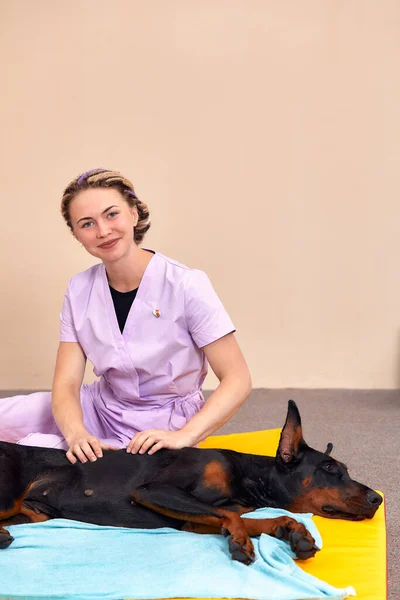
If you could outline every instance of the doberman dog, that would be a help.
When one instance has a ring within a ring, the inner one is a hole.
[[[232,558],[248,565],[254,560],[254,550],[250,537],[265,533],[287,541],[299,559],[313,557],[318,549],[313,538],[302,524],[287,516],[270,519],[241,518],[243,514],[257,508],[276,507],[295,512],[311,512],[325,517],[358,520],[373,517],[382,501],[381,496],[371,489],[351,479],[345,465],[330,457],[331,442],[323,453],[309,447],[303,439],[300,415],[294,402],[289,399],[287,415],[276,456],[269,457],[218,449],[185,448],[180,450],[163,449],[152,455],[129,454],[124,450],[108,450],[102,459],[93,462],[70,464],[62,450],[30,447],[0,441],[0,549],[6,549],[14,539],[4,527],[13,524],[45,521],[52,518],[64,518],[102,525],[145,528],[169,527],[202,533],[222,533],[229,536],[229,547]]]

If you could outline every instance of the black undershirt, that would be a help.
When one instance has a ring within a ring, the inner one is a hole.
[[[138,288],[127,292],[120,292],[116,290],[109,285],[110,290],[114,305],[115,310],[121,333],[122,333],[126,322],[126,320],[133,302],[137,294]],[[143,250],[150,253],[155,254],[154,250],[144,249]]]
[[[136,296],[138,288],[127,292],[120,292],[109,286],[114,305],[119,327],[122,334],[126,321],[127,317],[133,302]]]

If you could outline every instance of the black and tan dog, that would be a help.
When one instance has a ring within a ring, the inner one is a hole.
[[[302,524],[287,516],[271,519],[241,519],[242,514],[261,507],[277,507],[296,512],[309,512],[327,517],[357,520],[373,517],[382,501],[381,496],[371,489],[351,479],[345,465],[330,457],[331,443],[323,453],[309,447],[303,439],[300,416],[295,403],[290,400],[276,458],[242,453],[229,450],[187,448],[180,450],[162,450],[152,455],[131,455],[122,450],[105,452],[104,457],[96,462],[71,465],[62,450],[29,447],[0,441],[0,549],[8,548],[13,539],[4,527],[13,524],[44,521],[53,518],[64,518],[102,525],[145,528],[169,527],[202,533],[223,533],[229,536],[229,546],[232,558],[248,564],[255,558],[251,537],[264,533],[287,540],[298,557],[303,559],[312,557],[318,549],[309,533]]]

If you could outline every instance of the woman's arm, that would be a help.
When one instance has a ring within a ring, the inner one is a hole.
[[[251,380],[249,370],[233,332],[202,348],[212,369],[220,382],[217,388],[211,395],[201,410],[190,419],[179,431],[149,430],[138,433],[132,439],[127,448],[127,452],[138,453],[143,453],[149,450],[149,454],[152,454],[161,448],[181,448],[187,446],[193,446],[218,429],[233,416],[248,397],[251,391]]]
[[[67,458],[74,464],[78,459],[82,462],[89,460],[94,461],[102,456],[102,449],[110,448],[88,432],[84,425],[80,399],[80,390],[83,380],[86,362],[86,357],[79,343],[75,342],[60,342],[57,357],[52,389],[52,409],[54,418],[69,447]]]
[[[250,374],[246,363],[233,332],[216,341],[204,347],[206,357],[212,369],[220,383],[199,412],[193,416],[181,430],[184,434],[189,436],[192,441],[190,445],[194,445],[213,433],[229,420],[237,411],[247,399],[250,394],[252,387]]]

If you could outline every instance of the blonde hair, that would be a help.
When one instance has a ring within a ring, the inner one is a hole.
[[[92,169],[78,176],[65,188],[62,199],[61,206],[62,215],[71,231],[73,230],[69,211],[71,202],[79,192],[92,188],[114,188],[119,192],[130,207],[136,207],[138,214],[138,222],[134,230],[134,240],[136,244],[140,244],[151,225],[149,218],[149,211],[146,204],[138,199],[135,193],[133,184],[120,173],[116,171],[105,169]]]

